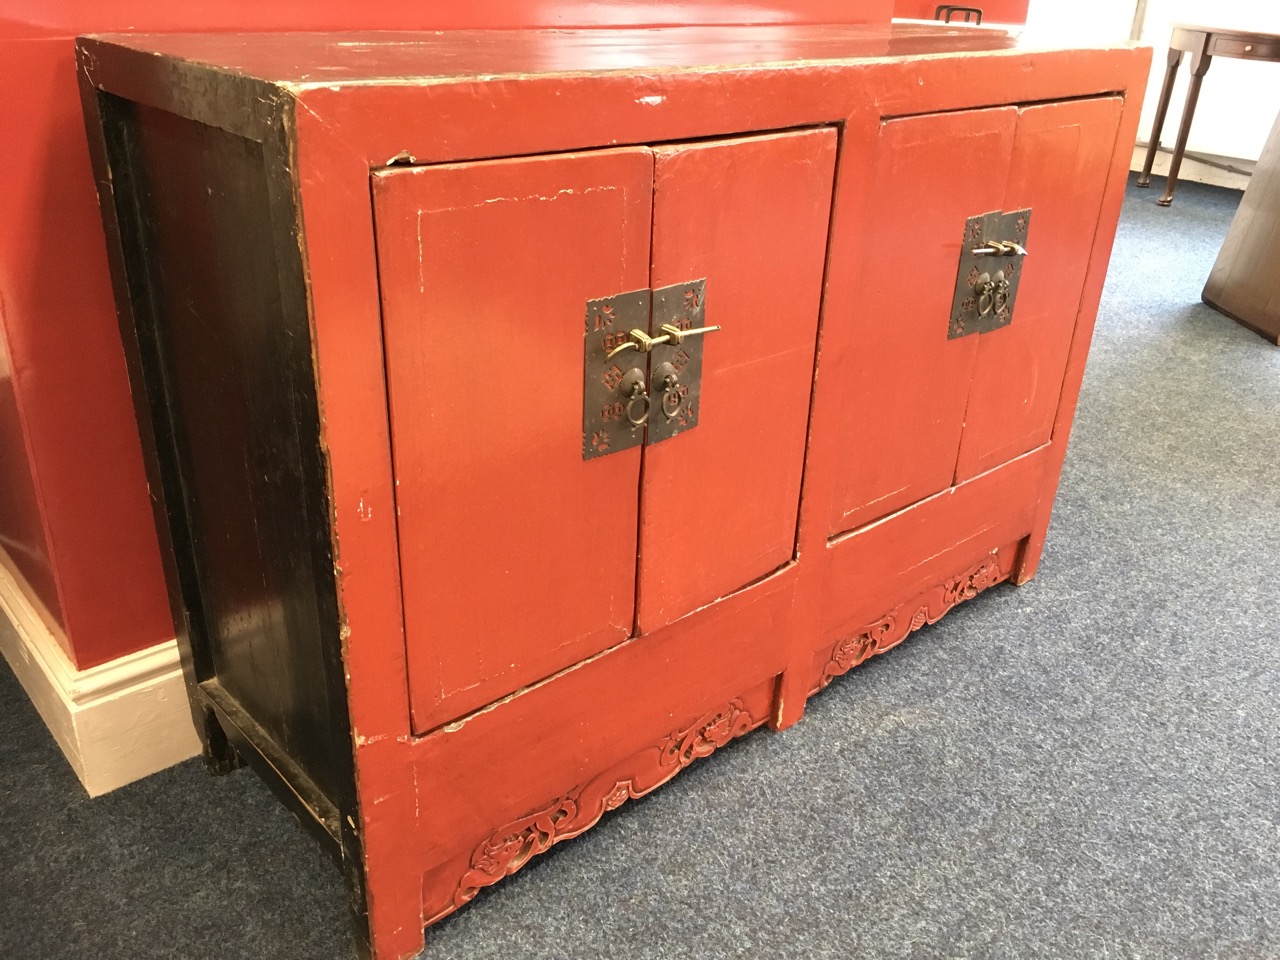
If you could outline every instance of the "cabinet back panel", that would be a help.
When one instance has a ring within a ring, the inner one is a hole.
[[[373,177],[411,702],[415,730],[426,732],[627,639],[633,627],[640,450],[636,448],[585,461],[582,456],[583,334],[586,301],[648,287],[653,157],[647,147],[390,170]]]

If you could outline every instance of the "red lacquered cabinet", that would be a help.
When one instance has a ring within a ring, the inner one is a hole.
[[[1148,64],[1144,49],[1037,50],[997,31],[902,25],[390,34],[138,35],[81,39],[82,87],[126,348],[193,705],[213,771],[251,762],[344,868],[361,949],[383,960],[419,951],[425,926],[740,733],[799,720],[808,695],[993,584],[1032,577],[1042,548],[1116,222]]]

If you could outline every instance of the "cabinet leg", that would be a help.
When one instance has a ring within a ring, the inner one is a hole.
[[[356,960],[373,960],[373,951],[369,913],[360,851],[357,844],[354,853],[350,849],[344,829],[343,858],[343,870],[347,888],[349,923]]]
[[[1146,156],[1141,173],[1135,184],[1140,187],[1148,187],[1150,183],[1150,174],[1159,148],[1161,135],[1172,93],[1177,71],[1183,57],[1183,51],[1171,48],[1168,52],[1167,67],[1157,106]]]
[[[417,794],[415,788],[389,798],[379,808],[388,819],[365,824],[367,832],[362,839],[364,862],[360,863],[350,844],[344,842],[343,853],[348,895],[349,914],[358,960],[409,960],[422,954],[426,941],[423,905],[426,898],[435,903],[451,904],[465,865],[460,868],[456,858],[444,857],[444,863],[423,874],[416,845],[406,841],[419,827],[413,823]],[[393,814],[385,812],[388,805],[397,807]]]
[[[780,675],[777,682],[774,710],[769,722],[770,727],[775,730],[784,730],[795,724],[802,718],[809,693],[809,682],[805,677],[803,670],[793,665]]]
[[[372,900],[365,900],[363,887],[358,892],[348,877],[351,926],[357,960],[410,960],[420,955],[427,943],[422,910],[423,876],[419,874],[398,879],[382,878],[383,886],[375,888]],[[394,883],[404,884],[398,889]]]
[[[1023,585],[1035,577],[1043,551],[1047,529],[1047,521],[1043,526],[1038,523],[1035,531],[1023,540],[1019,547],[1017,558],[1015,560],[1011,580],[1016,585]]]
[[[202,745],[202,757],[205,768],[210,775],[219,776],[227,774],[244,765],[244,761],[229,740],[211,708],[201,705],[193,711]]]
[[[1198,55],[1193,58],[1190,84],[1177,139],[1171,160],[1165,193],[1157,201],[1158,205],[1167,206],[1171,204],[1177,184],[1177,180],[1198,98],[1202,80],[1210,64],[1211,57],[1204,55]]]

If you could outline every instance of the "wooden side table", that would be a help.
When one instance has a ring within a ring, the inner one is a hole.
[[[1191,79],[1186,102],[1170,166],[1165,194],[1156,203],[1167,207],[1172,201],[1202,81],[1214,56],[1280,62],[1280,35],[1175,24],[1169,47],[1166,72],[1158,103],[1146,158],[1137,185],[1144,188],[1150,184],[1150,174],[1158,148],[1177,70],[1185,53],[1191,55]]]

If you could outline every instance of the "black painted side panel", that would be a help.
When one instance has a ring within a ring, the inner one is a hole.
[[[183,498],[202,623],[193,626],[207,653],[205,660],[221,687],[335,807],[352,791],[346,705],[335,696],[331,673],[340,648],[323,476],[307,320],[295,291],[282,291],[273,218],[291,213],[274,207],[262,143],[148,107],[130,105],[116,116],[127,125],[127,159],[138,212],[145,263],[131,265],[147,273],[157,357],[148,391],[163,390]]]

